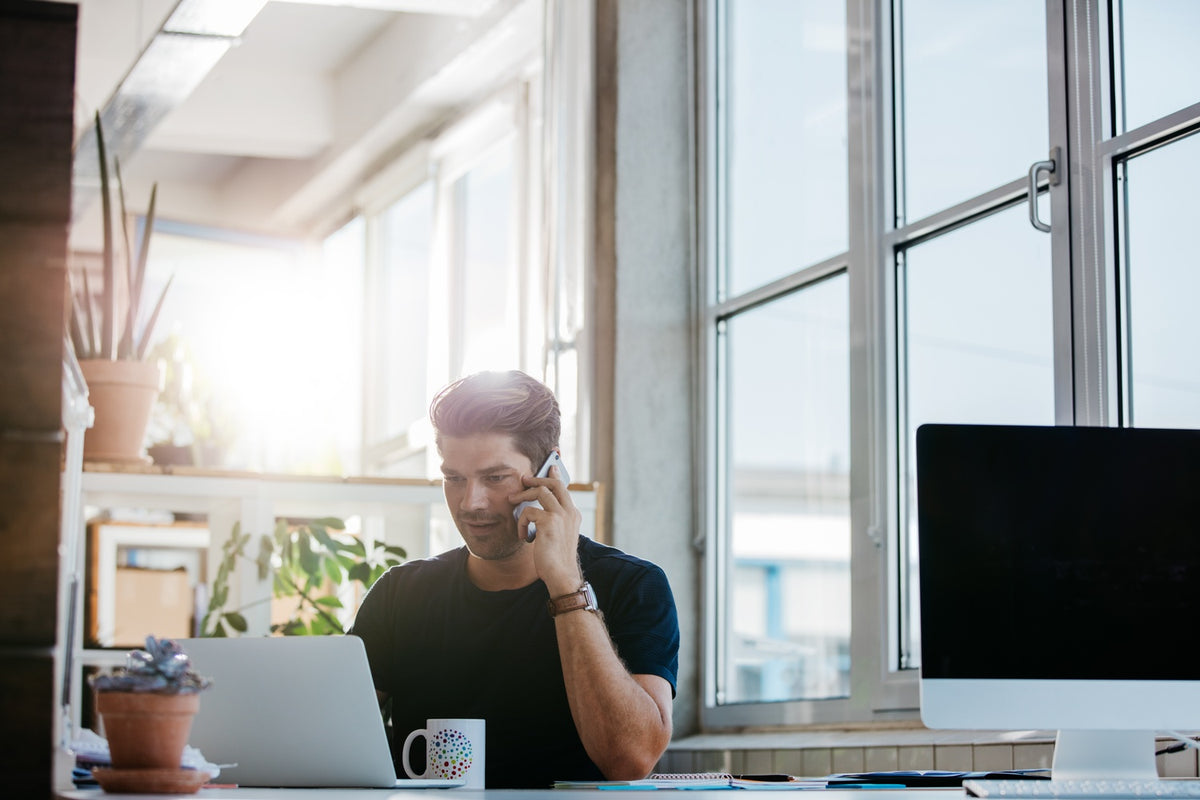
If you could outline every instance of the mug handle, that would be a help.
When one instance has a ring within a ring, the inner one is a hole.
[[[411,744],[417,737],[422,736],[428,737],[428,729],[418,729],[409,733],[404,743],[402,750],[402,767],[409,778],[418,779],[429,777],[430,772],[428,766],[425,774],[418,774],[413,771],[410,765],[409,756],[409,752]]]

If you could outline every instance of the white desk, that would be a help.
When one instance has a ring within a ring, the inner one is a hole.
[[[960,788],[941,789],[801,790],[789,792],[730,789],[702,790],[607,790],[585,789],[507,790],[419,789],[258,789],[254,788],[220,789],[201,789],[194,795],[166,794],[109,794],[97,789],[73,790],[59,793],[58,797],[64,800],[102,800],[106,798],[129,800],[183,800],[189,797],[222,800],[331,800],[343,798],[376,798],[383,800],[495,800],[536,796],[551,800],[632,800],[639,798],[653,798],[657,800],[730,800],[732,791],[742,796],[755,795],[763,797],[803,797],[809,800],[950,800],[963,796]]]

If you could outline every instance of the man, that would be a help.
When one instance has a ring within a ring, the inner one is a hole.
[[[560,412],[550,389],[521,372],[477,373],[449,385],[432,401],[430,413],[443,472],[446,503],[466,546],[392,568],[368,591],[350,633],[363,637],[380,701],[390,698],[395,745],[430,718],[482,718],[486,720],[486,785],[490,788],[546,788],[558,779],[636,779],[650,772],[670,742],[680,634],[674,601],[664,573],[657,566],[580,536],[581,517],[556,466],[542,479],[534,474],[559,445]],[[525,500],[540,503],[522,510],[518,521],[512,511]],[[532,542],[523,535],[532,522],[536,530]]]

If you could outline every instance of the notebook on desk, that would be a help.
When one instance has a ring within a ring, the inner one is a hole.
[[[221,765],[220,782],[256,787],[446,787],[461,785],[462,781],[397,779],[362,640],[354,636],[178,639],[197,672],[213,680],[212,688],[203,693],[188,742],[213,763]]]

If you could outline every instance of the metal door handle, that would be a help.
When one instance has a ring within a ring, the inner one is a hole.
[[[1057,185],[1060,181],[1060,175],[1057,169],[1060,150],[1056,147],[1051,150],[1049,159],[1032,163],[1028,173],[1028,199],[1029,221],[1034,228],[1043,232],[1051,232],[1051,225],[1041,221],[1038,216],[1037,201],[1037,183],[1039,173],[1044,172],[1049,175],[1051,185]]]

